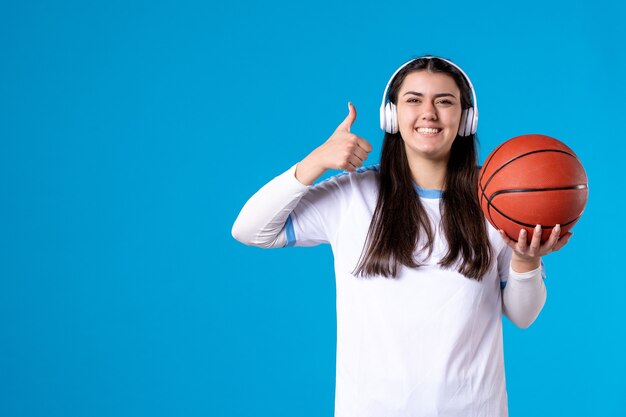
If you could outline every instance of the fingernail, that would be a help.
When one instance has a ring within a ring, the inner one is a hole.
[[[527,233],[525,229],[522,229],[521,232],[522,235],[525,235]]]
[[[349,100],[348,105],[349,109],[352,105],[352,104]]]
[[[539,225],[536,225],[535,230],[536,231],[540,231],[541,229],[541,225],[537,224]]]
[[[558,235],[559,233],[560,235],[561,228],[559,224],[557,224],[554,229]]]

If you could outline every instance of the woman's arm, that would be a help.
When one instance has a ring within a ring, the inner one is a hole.
[[[288,217],[310,186],[300,183],[295,176],[297,165],[294,166],[265,185],[250,198],[243,207],[232,228],[232,234],[235,239],[245,244],[265,248],[283,247],[286,243],[285,225]]]
[[[353,105],[349,103],[349,114],[326,142],[317,148],[299,163],[272,180],[251,197],[242,209],[232,228],[232,234],[235,239],[245,244],[266,248],[283,247],[287,242],[285,228],[288,217],[311,186],[327,169],[344,169],[348,171],[355,171],[367,159],[367,155],[372,149],[371,144],[349,131],[356,117],[356,111]]]
[[[509,270],[509,276],[506,285],[502,291],[503,307],[503,312],[505,316],[520,328],[527,328],[535,321],[542,309],[545,303],[547,295],[547,291],[542,276],[542,266],[539,266],[537,269],[522,273],[516,272],[511,268]]]
[[[547,293],[542,274],[541,257],[551,252],[558,251],[567,243],[572,234],[568,233],[560,238],[560,225],[555,226],[549,239],[542,246],[541,241],[541,225],[535,228],[531,242],[528,244],[525,230],[521,230],[517,242],[512,241],[501,229],[500,234],[507,245],[513,249],[510,265],[508,282],[502,292],[503,298],[503,313],[520,328],[527,328],[534,322],[545,304]]]

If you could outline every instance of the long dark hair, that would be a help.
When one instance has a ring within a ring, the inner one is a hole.
[[[395,134],[385,133],[380,162],[380,189],[375,209],[358,265],[353,272],[356,276],[382,275],[386,277],[396,277],[401,266],[416,268],[422,265],[414,259],[414,250],[423,232],[427,238],[420,251],[427,250],[430,257],[433,251],[434,235],[431,224],[414,186],[403,140],[399,132]],[[440,201],[443,229],[448,245],[448,252],[439,262],[440,267],[449,268],[461,258],[457,270],[466,277],[480,281],[489,268],[492,257],[484,216],[480,208],[477,195],[477,138],[474,134],[466,137],[457,136],[452,145],[445,178],[445,188]],[[396,105],[399,90],[407,74],[414,71],[425,70],[437,73],[446,73],[453,78],[461,93],[461,107],[465,109],[471,107],[471,94],[469,85],[462,74],[456,68],[445,61],[433,57],[416,59],[399,71],[390,85],[389,100]]]

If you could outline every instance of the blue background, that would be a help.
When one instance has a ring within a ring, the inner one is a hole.
[[[323,143],[345,116],[349,99],[359,112],[352,130],[375,145],[370,161],[377,162],[383,133],[378,129],[378,109],[384,86],[395,69],[409,59],[428,52],[454,60],[469,74],[477,90],[480,113],[481,162],[498,143],[524,133],[546,133],[571,146],[586,166],[590,184],[590,202],[569,244],[560,252],[546,257],[548,300],[539,319],[524,331],[504,319],[507,386],[511,416],[553,416],[626,415],[624,279],[621,243],[625,97],[624,6],[605,0],[580,5],[532,0],[524,3],[396,1],[384,6],[382,1],[255,2],[115,1],[1,2],[0,18],[0,416],[333,416],[335,349],[335,290],[330,247],[265,250],[243,246],[231,237],[230,229],[242,205],[257,189]]]

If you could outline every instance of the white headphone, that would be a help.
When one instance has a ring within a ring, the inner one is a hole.
[[[436,58],[431,55],[416,58],[404,64],[394,72],[386,86],[380,109],[380,125],[381,129],[389,133],[394,134],[398,132],[397,113],[397,109],[396,105],[388,101],[388,90],[391,83],[398,72],[407,65],[417,59],[428,58]],[[467,109],[463,110],[458,134],[461,136],[469,136],[477,131],[478,111],[476,95],[472,84],[469,78],[461,68],[452,62],[443,58],[435,57],[446,62],[458,69],[463,75],[469,84],[473,100],[472,106]]]

